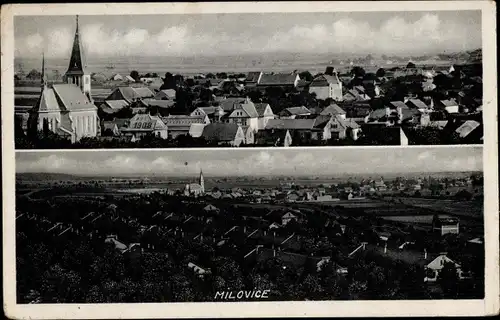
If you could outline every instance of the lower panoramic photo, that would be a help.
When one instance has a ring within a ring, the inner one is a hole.
[[[479,299],[484,298],[484,213],[482,146],[457,147],[256,149],[224,150],[219,149],[82,151],[29,151],[16,153],[16,250],[17,304],[49,303],[197,302],[340,300]]]

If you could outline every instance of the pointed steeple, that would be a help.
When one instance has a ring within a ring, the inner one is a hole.
[[[46,86],[47,84],[45,70],[45,64],[44,51],[42,54],[42,62],[41,79],[41,84],[42,88]]]
[[[78,14],[76,17],[76,28],[71,55],[68,69],[65,75],[81,75],[85,74],[84,69],[83,58],[83,54],[80,41]]]

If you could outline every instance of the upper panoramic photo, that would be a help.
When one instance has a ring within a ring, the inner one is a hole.
[[[481,10],[473,11],[283,13],[176,14],[148,15],[16,16],[14,20],[15,48],[14,69],[15,149],[237,147],[252,147],[483,144],[483,87]]]

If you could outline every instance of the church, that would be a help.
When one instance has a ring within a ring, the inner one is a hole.
[[[196,196],[204,195],[205,192],[204,179],[203,173],[200,169],[199,183],[194,183],[186,184],[184,191],[184,195],[187,196],[193,196],[198,197]]]
[[[39,131],[49,130],[61,136],[71,140],[72,143],[79,141],[82,137],[96,137],[99,133],[99,119],[97,113],[97,108],[94,104],[91,97],[91,79],[90,75],[85,69],[79,31],[78,16],[76,18],[76,29],[68,68],[64,76],[64,83],[49,85],[46,80],[45,73],[45,60],[43,57],[42,66],[42,91],[35,107],[31,110],[29,118],[29,126],[31,134],[35,134]]]

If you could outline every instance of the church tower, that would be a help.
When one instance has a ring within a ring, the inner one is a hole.
[[[200,170],[200,174],[199,183],[201,188],[200,189],[201,193],[203,194],[205,193],[204,178],[202,170]]]
[[[85,73],[85,69],[82,49],[80,41],[79,27],[78,16],[76,16],[76,27],[72,50],[69,64],[68,69],[65,74],[65,82],[69,84],[74,84],[78,86],[87,97],[91,100],[91,81],[90,74]]]

